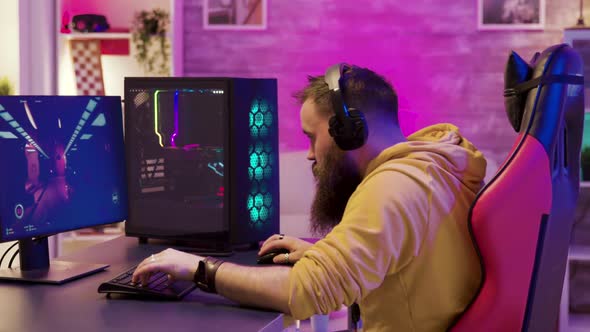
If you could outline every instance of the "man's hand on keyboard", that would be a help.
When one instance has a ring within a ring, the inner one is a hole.
[[[190,254],[172,249],[167,249],[143,260],[136,268],[132,278],[132,282],[141,282],[142,285],[146,284],[152,274],[160,271],[168,274],[169,278],[181,280],[193,280],[193,278],[198,266],[198,262],[205,258],[200,256]]]

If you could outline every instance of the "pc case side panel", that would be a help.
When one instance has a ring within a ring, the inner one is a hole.
[[[229,80],[221,78],[125,78],[126,155],[128,160],[129,216],[126,225],[126,235],[192,242],[205,246],[228,243],[229,225],[227,208],[230,202],[224,195],[224,189],[229,183],[223,169],[229,127],[228,114],[228,99]]]
[[[232,130],[231,148],[232,154],[231,200],[230,235],[232,243],[254,243],[265,239],[271,235],[279,232],[279,174],[277,79],[234,79],[232,86],[231,122]]]

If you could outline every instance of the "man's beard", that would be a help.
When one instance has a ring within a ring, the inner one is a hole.
[[[311,230],[314,235],[319,236],[324,236],[335,226],[341,221],[346,205],[350,197],[362,180],[362,177],[358,169],[347,154],[333,145],[327,153],[323,164],[314,164],[312,167],[313,174],[316,181],[316,194],[312,203],[311,210]]]

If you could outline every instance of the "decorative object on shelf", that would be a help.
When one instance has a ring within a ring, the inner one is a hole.
[[[582,181],[590,181],[590,146],[587,146],[582,149],[581,158],[582,179]]]
[[[10,95],[14,94],[14,88],[11,82],[10,81],[7,77],[3,77],[1,78],[0,79],[0,95]]]
[[[100,46],[100,41],[95,39],[84,39],[80,40],[71,40],[69,41],[76,82],[77,95],[105,95],[101,57]]]
[[[203,28],[214,30],[262,30],[266,29],[267,21],[267,0],[203,0]]]
[[[543,30],[545,21],[545,0],[478,0],[478,30]]]
[[[81,15],[77,15],[73,16],[72,21],[70,28],[78,32],[103,32],[109,29],[109,25],[105,16],[104,15],[88,14]]]
[[[68,34],[71,33],[70,24],[70,16],[68,11],[64,11],[64,12],[62,15],[62,17],[60,31],[62,33]]]
[[[143,10],[135,14],[131,29],[132,35],[132,39],[136,53],[135,58],[143,67],[146,72],[162,75],[169,75],[170,71],[169,65],[170,53],[170,45],[167,37],[170,21],[168,12],[162,9],[157,8],[150,11]]]

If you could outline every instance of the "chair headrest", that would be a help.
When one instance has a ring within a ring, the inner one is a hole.
[[[523,59],[516,52],[512,51],[507,62],[504,75],[504,86],[505,90],[511,89],[529,80],[532,76],[533,68]],[[514,95],[505,96],[505,109],[510,123],[517,133],[520,129],[527,98],[525,94],[512,94]],[[538,53],[534,56],[538,58]]]
[[[578,55],[567,44],[560,44],[548,48],[541,53],[536,53],[533,57],[530,63],[528,63],[514,51],[511,52],[506,65],[504,77],[505,83],[504,98],[505,96],[505,110],[512,126],[516,132],[520,132],[522,123],[526,117],[528,121],[533,120],[532,114],[537,105],[535,96],[538,94],[537,88],[544,86],[550,86],[554,83],[577,85],[582,86],[584,82],[583,75],[580,71],[581,62]],[[529,109],[527,115],[527,100],[533,102],[528,105]]]

